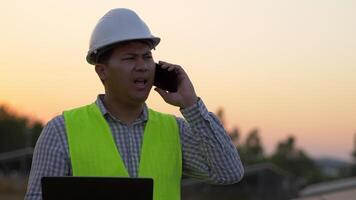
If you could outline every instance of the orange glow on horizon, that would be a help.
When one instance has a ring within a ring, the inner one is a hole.
[[[3,20],[0,33],[0,55],[0,105],[7,104],[19,114],[46,122],[64,110],[87,104],[95,101],[96,95],[103,92],[102,86],[92,66],[86,63],[85,57],[91,32],[99,18],[111,8],[120,7],[132,8],[146,21],[154,35],[161,37],[162,41],[153,53],[155,60],[162,60],[182,65],[189,75],[198,94],[203,100],[211,112],[215,112],[220,108],[224,108],[228,130],[236,126],[240,129],[244,139],[247,133],[254,128],[258,128],[267,151],[271,152],[277,142],[286,138],[289,133],[297,137],[297,144],[315,156],[329,155],[349,160],[356,128],[356,43],[354,37],[356,33],[356,1],[330,1],[326,2],[302,1],[290,2],[279,0],[265,2],[245,1],[225,1],[213,2],[201,1],[187,2],[183,1],[165,2],[154,0],[147,2],[133,0],[127,1],[41,1],[29,2],[14,0],[3,3],[4,10],[0,15]],[[165,103],[153,90],[147,102],[154,109],[175,114],[181,116],[178,109]],[[172,10],[179,10],[180,15],[172,15]]]

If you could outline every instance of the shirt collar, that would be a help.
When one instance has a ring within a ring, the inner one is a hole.
[[[121,122],[121,121],[113,116],[107,109],[104,104],[103,99],[105,95],[106,94],[99,94],[95,102],[96,104],[99,108],[103,116],[109,116],[113,119]],[[146,103],[144,103],[144,106],[143,111],[139,117],[133,122],[133,124],[147,121],[148,119],[148,108]]]

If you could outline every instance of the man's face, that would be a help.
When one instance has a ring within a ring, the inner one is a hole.
[[[105,71],[104,82],[107,94],[108,92],[117,100],[126,104],[139,104],[145,102],[153,85],[155,68],[155,64],[151,52],[151,48],[145,43],[136,41],[123,44],[115,48],[110,58],[105,66]]]

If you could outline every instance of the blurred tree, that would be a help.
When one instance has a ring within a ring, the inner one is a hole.
[[[295,139],[293,136],[289,136],[286,140],[278,143],[276,150],[271,156],[270,161],[278,166],[283,169],[295,175],[295,176],[306,184],[318,182],[322,180],[323,178],[322,174],[320,170],[311,158],[302,150],[295,148]]]
[[[347,175],[352,176],[356,176],[356,132],[354,135],[354,145],[353,150],[351,154],[353,160],[349,170],[349,174]]]
[[[354,147],[352,154],[351,153],[354,162],[356,165],[356,133],[355,131],[354,138],[354,145],[353,149]]]
[[[252,130],[248,133],[246,138],[244,142],[240,142],[240,133],[238,128],[234,127],[231,131],[228,132],[235,145],[236,145],[239,152],[240,157],[244,165],[250,165],[259,163],[264,162],[271,162],[294,175],[303,184],[307,184],[319,182],[325,180],[325,178],[321,171],[311,158],[310,158],[306,152],[300,149],[296,148],[295,142],[295,138],[292,136],[287,137],[286,140],[282,141],[277,144],[275,152],[270,156],[266,156],[264,150],[261,139],[259,134],[259,130],[256,128]],[[219,108],[216,114],[221,121],[225,127],[225,113],[223,108]],[[355,165],[354,172],[356,176],[356,137],[355,139],[355,149],[353,153],[355,160]]]
[[[10,109],[5,106],[0,106],[0,153],[14,150],[30,146],[34,147],[34,145],[43,127],[40,122],[29,123],[30,120],[28,118],[16,115],[15,113],[10,111]]]
[[[354,140],[353,149],[351,153],[352,160],[351,164],[343,167],[339,170],[339,177],[336,178],[344,178],[354,176],[356,176],[356,132],[354,135]]]
[[[258,129],[253,129],[248,135],[246,139],[244,144],[241,145],[239,151],[240,151],[240,155],[243,162],[243,163],[248,165],[258,163],[266,161],[265,160],[264,150],[260,138]]]
[[[240,134],[238,128],[235,126],[231,131],[227,131],[228,133],[228,134],[235,145],[235,146],[238,145],[239,139]],[[216,113],[216,115],[225,129],[227,129],[226,125],[225,116],[225,112],[223,108],[219,108]]]
[[[219,108],[216,113],[216,115],[224,127],[226,128],[225,125],[226,127],[225,120],[225,112],[223,108]]]
[[[10,113],[8,108],[4,106],[1,106],[0,109],[0,152],[10,151],[16,149],[23,147],[25,144],[25,134],[26,124],[27,122],[25,118],[21,118],[14,115],[14,114]]]
[[[30,130],[31,139],[30,140],[30,144],[28,144],[32,147],[35,147],[35,145],[37,141],[37,140],[41,133],[43,128],[43,124],[40,122],[36,122],[31,125],[29,130]]]
[[[231,139],[235,145],[236,146],[238,146],[240,137],[239,129],[236,127],[235,127],[228,133]]]

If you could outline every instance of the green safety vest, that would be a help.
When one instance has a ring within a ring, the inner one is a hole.
[[[63,112],[65,122],[71,160],[73,176],[105,176],[130,177],[116,146],[109,126],[96,104],[94,103],[89,105]],[[182,172],[182,161],[181,148],[178,125],[174,116],[157,112],[149,109],[148,120],[145,127],[141,152],[138,175],[140,177],[146,177],[153,178],[154,182],[153,200],[180,200],[180,187]]]

